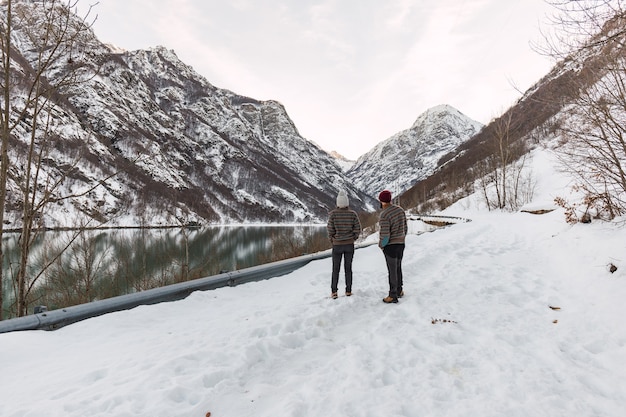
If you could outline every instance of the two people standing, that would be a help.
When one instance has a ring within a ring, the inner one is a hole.
[[[384,303],[395,303],[404,295],[403,288],[402,260],[405,247],[405,239],[407,232],[407,222],[404,210],[399,206],[392,203],[391,191],[385,190],[378,195],[382,210],[379,217],[379,247],[383,250],[388,272],[389,293],[387,297],[383,298]],[[345,284],[346,296],[352,295],[352,264],[354,253],[354,244],[361,232],[361,226],[357,213],[348,208],[348,199],[345,191],[340,191],[337,197],[337,208],[331,211],[327,225],[328,236],[332,246],[331,298],[337,298],[339,273],[343,256],[344,259]]]

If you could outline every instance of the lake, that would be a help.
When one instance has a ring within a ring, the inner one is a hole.
[[[89,230],[79,235],[73,231],[45,231],[33,243],[26,272],[28,284],[33,286],[28,297],[30,314],[36,305],[45,305],[50,310],[148,289],[236,270],[328,249],[330,245],[327,239],[325,225],[272,226],[261,225],[257,226],[218,226],[193,229],[185,228],[151,229],[123,229]],[[19,268],[18,234],[7,234],[3,241],[5,257],[3,268],[3,318],[13,317],[15,300],[12,278]]]

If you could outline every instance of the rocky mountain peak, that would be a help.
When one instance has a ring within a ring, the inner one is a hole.
[[[438,105],[419,115],[411,127],[394,135],[380,143],[367,153],[361,156],[347,174],[358,187],[371,194],[375,195],[377,190],[389,189],[399,194],[411,187],[414,183],[432,174],[437,167],[439,158],[450,152],[477,133],[483,127],[480,123],[469,118],[453,107],[448,105]]]
[[[336,162],[341,168],[344,172],[346,172],[354,165],[355,161],[351,160],[350,160],[341,154],[336,151],[330,151],[330,156],[334,158]]]

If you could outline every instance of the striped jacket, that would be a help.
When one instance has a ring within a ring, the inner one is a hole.
[[[399,206],[391,204],[380,213],[379,220],[380,231],[379,236],[379,247],[384,247],[391,244],[404,244],[407,231],[407,221],[405,211]]]
[[[361,232],[361,225],[358,216],[356,212],[346,207],[347,208],[336,208],[330,212],[327,226],[328,238],[333,245],[337,245],[354,244]]]

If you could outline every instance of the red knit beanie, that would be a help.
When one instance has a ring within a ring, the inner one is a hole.
[[[390,203],[392,198],[391,192],[387,190],[383,190],[379,195],[379,201],[387,203]]]

